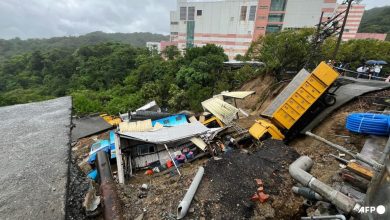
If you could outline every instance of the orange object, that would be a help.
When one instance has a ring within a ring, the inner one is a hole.
[[[147,175],[152,175],[153,174],[153,170],[149,169],[144,173]]]
[[[169,168],[173,166],[173,164],[172,160],[168,160],[166,164],[167,166],[167,168]]]
[[[269,196],[269,195],[264,193],[264,189],[263,182],[261,179],[255,179],[256,182],[259,187],[258,187],[257,191],[251,198],[252,201],[260,201],[262,203],[266,202],[268,200]]]
[[[262,192],[260,192],[259,194],[258,192],[259,199],[261,203],[263,203],[267,201],[269,197],[269,195]]]

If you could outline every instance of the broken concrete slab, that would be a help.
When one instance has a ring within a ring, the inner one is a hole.
[[[72,121],[73,125],[74,123],[74,127],[72,130],[72,142],[76,141],[80,138],[89,136],[111,129],[113,126],[105,121],[104,119],[99,116],[86,116],[88,117],[78,118],[74,118]]]
[[[2,153],[0,155],[0,180],[0,212],[1,219],[65,219],[65,205],[69,150],[71,115],[71,97],[65,97],[47,101],[18,105],[8,106],[0,108],[0,149]]]

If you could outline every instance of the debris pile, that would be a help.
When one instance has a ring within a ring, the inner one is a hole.
[[[322,62],[312,73],[302,70],[269,105],[256,121],[251,119],[252,126],[248,130],[238,125],[242,117],[251,115],[237,105],[236,99],[243,99],[255,92],[249,91],[223,92],[202,102],[204,112],[198,113],[183,111],[176,113],[163,112],[154,100],[136,110],[115,116],[104,115],[100,116],[116,129],[90,137],[79,138],[72,150],[78,165],[83,173],[100,186],[83,181],[82,189],[86,195],[84,206],[89,216],[100,213],[108,219],[112,215],[123,215],[123,219],[211,219],[215,218],[228,219],[297,219],[303,216],[315,216],[332,215],[357,216],[357,209],[362,206],[369,184],[384,167],[384,159],[379,155],[383,152],[388,153],[382,144],[375,143],[365,136],[348,132],[339,121],[344,121],[352,109],[336,116],[337,120],[330,117],[322,123],[323,133],[311,129],[338,107],[357,96],[353,93],[344,93],[349,83],[341,85],[337,83],[339,75],[332,67]],[[368,91],[375,91],[390,87],[382,83],[365,82],[349,79],[354,84],[354,88],[362,87]],[[340,137],[352,137],[357,136],[359,140],[352,149],[349,143],[340,143]],[[381,114],[387,114],[388,106],[381,105]],[[319,140],[327,145],[314,145],[312,138]],[[331,126],[336,126],[339,132],[334,132],[327,124],[332,119]],[[103,180],[108,178],[110,187],[108,192]],[[104,162],[99,163],[97,157],[104,158]],[[111,206],[121,212],[112,212]],[[99,201],[112,201],[108,203],[99,204]],[[373,110],[370,105],[364,111]],[[359,133],[366,134],[360,128]],[[78,199],[75,205],[82,203]],[[358,146],[365,142],[364,147]],[[360,91],[359,95],[367,93]],[[388,131],[384,127],[381,131]]]
[[[287,203],[294,202],[293,195],[290,190],[293,185],[292,181],[287,178],[288,174],[288,165],[300,156],[293,148],[286,146],[283,142],[269,139],[265,141],[260,148],[253,151],[241,150],[235,150],[222,155],[220,160],[210,159],[205,168],[205,181],[209,181],[210,186],[208,190],[211,195],[207,202],[207,207],[205,207],[206,219],[212,218],[214,216],[219,216],[223,219],[238,219],[244,216],[247,218],[257,215],[261,216],[261,208],[256,210],[256,202],[252,202],[251,198],[258,189],[258,185],[254,179],[259,179],[263,180],[264,188],[270,196],[269,198],[271,205],[270,209],[274,209],[272,217],[279,219],[284,218],[293,213],[299,212],[299,208]]]

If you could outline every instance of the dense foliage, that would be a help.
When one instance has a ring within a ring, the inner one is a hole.
[[[151,41],[157,41],[168,40],[170,37],[159,34],[145,33],[111,33],[97,32],[94,32],[76,37],[56,37],[48,39],[32,39],[22,40],[18,38],[7,40],[0,39],[0,61],[11,56],[27,52],[32,52],[36,50],[40,50],[43,51],[48,49],[61,48],[75,49],[82,46],[91,45],[107,42],[118,42],[123,43],[130,44],[135,47],[145,47],[146,42]]]
[[[388,34],[386,39],[390,41],[390,6],[383,6],[385,7],[380,7],[371,9],[365,11],[359,28],[359,32],[366,33],[386,33]]]
[[[223,90],[229,89],[254,76],[249,74],[242,76],[223,67],[223,61],[228,60],[222,48],[212,45],[187,50],[186,54],[182,56],[177,49],[170,47],[163,53],[169,55],[167,61],[159,55],[144,48],[135,48],[127,44],[115,43],[103,43],[95,45],[84,46],[75,50],[67,49],[56,49],[45,51],[36,51],[15,56],[3,62],[0,67],[0,105],[6,105],[29,102],[67,95],[72,95],[73,97],[75,111],[80,114],[95,112],[106,112],[114,114],[136,108],[148,101],[155,100],[161,105],[172,111],[184,109],[200,110],[200,102]],[[249,66],[248,73],[254,72]]]
[[[357,68],[364,60],[379,59],[390,61],[390,42],[373,40],[352,40],[342,43],[337,57],[331,57],[335,46],[335,39],[329,37],[317,52],[312,49],[313,30],[309,29],[291,30],[266,35],[253,42],[246,55],[238,58],[245,60],[257,60],[266,63],[265,69],[254,69],[248,65],[238,70],[232,70],[223,66],[223,62],[227,60],[222,48],[214,45],[209,45],[189,49],[182,55],[176,47],[170,46],[161,55],[155,52],[121,43],[102,43],[84,46],[74,49],[69,47],[58,49],[37,50],[17,55],[0,62],[0,106],[43,100],[72,94],[74,110],[79,114],[86,114],[94,112],[104,112],[115,114],[136,108],[149,101],[156,100],[158,104],[173,112],[185,109],[197,111],[201,110],[200,102],[222,91],[235,89],[244,82],[260,74],[273,74],[277,80],[281,80],[283,75],[292,78],[296,72],[305,66],[309,70],[313,68],[322,60],[333,60],[349,63],[351,69]],[[386,77],[390,71],[387,66],[383,71]]]
[[[331,60],[348,64],[348,68],[354,70],[363,63],[368,60],[383,60],[390,62],[390,41],[366,40],[350,40],[341,44],[337,57],[332,57],[336,43],[336,38],[329,38],[314,52],[312,42],[314,29],[302,29],[297,31],[288,30],[278,33],[268,34],[259,38],[252,43],[246,55],[240,59],[263,61],[266,65],[266,72],[274,74],[279,81],[283,73],[290,72],[295,73],[304,67],[310,70],[314,68],[319,62]],[[382,76],[387,76],[390,70],[388,66],[384,67]],[[293,76],[286,76],[290,78]]]

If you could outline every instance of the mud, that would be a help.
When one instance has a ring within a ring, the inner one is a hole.
[[[299,207],[288,209],[288,204],[283,203],[279,203],[280,200],[285,201],[296,196],[291,193],[292,181],[288,174],[288,165],[300,156],[294,149],[284,145],[282,141],[268,140],[264,142],[262,147],[252,152],[236,150],[223,155],[221,160],[215,160],[211,159],[205,166],[205,182],[209,182],[210,187],[207,190],[210,196],[204,203],[204,207],[206,215],[206,219],[214,218],[221,219],[244,219],[260,215],[261,208],[268,208],[265,206],[260,206],[260,201],[252,202],[250,199],[256,191],[258,187],[254,179],[258,178],[263,180],[265,193],[269,194],[270,198],[267,203],[271,206],[267,209],[273,209],[273,217],[277,219],[287,218],[290,219],[299,211]],[[285,212],[280,209],[286,209]]]

